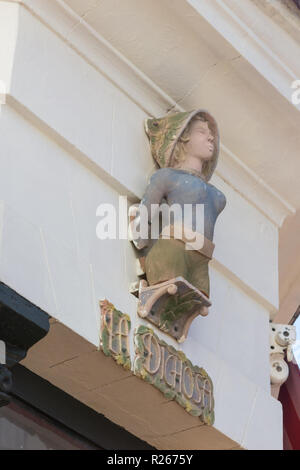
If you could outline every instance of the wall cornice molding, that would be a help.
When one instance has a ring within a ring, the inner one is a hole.
[[[63,40],[67,45],[73,49],[86,61],[124,93],[142,109],[147,113],[152,116],[158,115],[165,112],[169,108],[179,109],[174,101],[150,79],[107,41],[84,20],[61,0],[51,0],[51,2],[45,2],[45,0],[4,0],[9,3],[16,3],[25,8]]]
[[[292,102],[291,85],[293,81],[300,78],[300,68],[298,59],[300,52],[299,45],[268,16],[261,11],[251,0],[243,0],[243,2],[237,2],[234,0],[217,0],[213,1],[207,0],[185,0],[213,26],[246,60],[294,106]],[[288,49],[290,55],[285,54]]]
[[[249,202],[253,205],[271,221],[278,227],[282,225],[287,215],[291,215],[296,212],[295,208],[286,201],[253,171],[245,164],[232,152],[225,146],[221,143],[221,154],[216,171],[216,174],[237,191]]]
[[[300,34],[300,12],[299,7],[296,6],[295,0],[252,0],[258,8],[259,8],[272,18],[272,20],[278,24],[282,28],[297,42],[299,42]]]

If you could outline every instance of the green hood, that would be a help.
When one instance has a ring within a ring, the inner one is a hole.
[[[151,151],[153,157],[161,168],[166,167],[172,167],[174,163],[172,158],[174,148],[179,138],[192,118],[197,114],[201,112],[206,118],[214,135],[214,141],[215,147],[213,157],[203,172],[203,176],[206,181],[210,179],[216,167],[218,161],[220,141],[218,127],[214,118],[205,110],[200,109],[187,112],[177,112],[161,118],[149,118],[145,120],[145,129],[149,139]]]

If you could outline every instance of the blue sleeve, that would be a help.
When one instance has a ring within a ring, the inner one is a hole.
[[[145,206],[148,212],[148,221],[151,221],[151,204],[157,204],[159,205],[164,197],[168,190],[169,183],[169,179],[167,169],[159,169],[152,175],[149,182],[142,200],[141,201],[140,205]]]

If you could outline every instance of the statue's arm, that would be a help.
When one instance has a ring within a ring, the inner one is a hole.
[[[151,177],[139,206],[131,209],[131,239],[137,248],[140,249],[145,248],[149,243],[149,227],[157,209],[166,193],[168,185],[167,173],[162,170],[157,170]]]
[[[143,197],[140,204],[140,207],[143,206],[143,210],[147,210],[148,214],[148,221],[151,222],[151,215],[154,215],[153,205],[159,205],[164,197],[167,191],[169,180],[167,173],[165,169],[160,169],[155,172],[151,177],[146,189]]]

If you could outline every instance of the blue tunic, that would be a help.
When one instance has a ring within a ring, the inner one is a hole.
[[[197,204],[204,205],[204,236],[212,241],[213,239],[215,224],[218,216],[226,206],[226,199],[224,194],[213,186],[194,174],[191,173],[187,170],[168,168],[163,168],[156,171],[152,176],[141,203],[147,208],[150,222],[151,218],[151,204],[161,204],[164,199],[168,205],[179,204],[183,212],[185,204],[191,204],[191,209],[192,229],[197,230],[196,224],[198,207]]]
[[[210,184],[206,182],[200,177],[187,170],[168,168],[163,168],[156,171],[152,176],[141,203],[148,210],[148,222],[154,221],[150,210],[153,204],[160,205],[165,201],[168,206],[176,204],[180,207],[180,213],[185,215],[185,205],[189,204],[190,212],[189,224],[184,218],[184,225],[195,231],[200,231],[197,223],[198,215],[201,211],[202,227],[201,233],[209,240],[213,240],[214,229],[217,218],[226,205],[226,199],[223,193]],[[147,279],[150,285],[157,284],[181,276],[209,297],[209,275],[208,268],[209,258],[199,251],[185,250],[185,243],[177,239],[153,239],[145,243],[146,249],[143,253],[145,257],[145,267]],[[176,222],[176,213],[173,218],[169,223]],[[165,225],[163,220],[160,229]],[[202,215],[204,213],[204,221]]]

